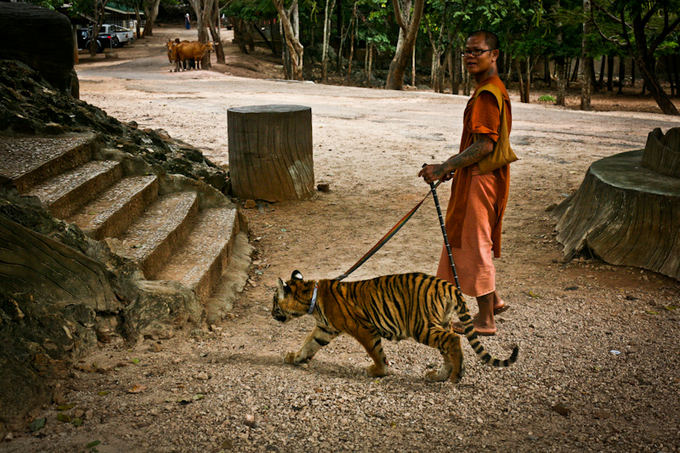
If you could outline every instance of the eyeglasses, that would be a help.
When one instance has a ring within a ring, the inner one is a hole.
[[[478,57],[482,55],[483,53],[495,50],[497,49],[483,49],[485,50],[478,49],[465,49],[461,54],[462,57],[469,56]]]

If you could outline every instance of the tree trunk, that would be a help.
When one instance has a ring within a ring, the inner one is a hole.
[[[455,59],[454,54],[456,51],[456,47],[450,43],[446,55],[447,64],[449,75],[449,79],[451,91],[451,94],[454,95],[458,94],[459,84],[457,80],[456,81],[457,76]]]
[[[552,80],[551,81],[550,61],[549,57],[547,55],[543,56],[544,68],[544,81],[548,88],[550,88]]]
[[[202,43],[208,43],[208,26],[211,22],[211,18],[213,9],[213,3],[218,0],[189,0],[190,3],[197,17],[197,21],[198,41]],[[207,51],[201,62],[201,67],[205,69],[210,68],[210,53]]]
[[[612,93],[613,89],[613,79],[614,59],[614,55],[608,55],[607,58],[607,91]]]
[[[589,56],[589,51],[586,37],[590,32],[590,26],[591,0],[583,0],[583,9],[585,18],[583,24],[583,32],[581,53],[583,62],[582,78],[581,99],[580,106],[581,110],[591,110],[592,81],[590,68],[592,65],[592,57]]]
[[[416,73],[416,46],[414,45],[411,52],[411,83],[414,88],[417,86]]]
[[[625,80],[625,57],[621,56],[619,58],[619,72],[618,89],[617,94],[622,94],[622,92]]]
[[[559,56],[555,58],[557,81],[557,90],[556,105],[564,106],[566,102],[566,96],[568,77],[568,69],[565,61],[565,57]]]
[[[329,5],[330,0],[326,0],[326,6],[324,12],[323,43],[322,41],[322,82],[325,83],[328,81],[328,51],[330,40],[331,17],[333,9],[335,5],[335,0],[332,0]]]
[[[145,16],[146,20],[143,32],[143,37],[153,36],[153,28],[156,19],[158,15],[160,0],[144,0],[144,6]]]
[[[532,79],[531,74],[533,66],[531,59],[531,55],[528,55],[526,59],[526,76],[525,80],[524,99],[521,101],[524,103],[530,103],[530,96]]]
[[[675,115],[679,115],[680,113],[663,89],[658,80],[654,66],[654,60],[646,61],[637,56],[636,61],[644,80],[645,84],[660,108],[664,114]]]
[[[260,199],[270,201],[297,200],[309,198],[313,193],[314,177],[312,135],[311,108],[297,105],[260,105],[228,109],[229,165],[232,188],[235,196],[241,199]]]
[[[357,34],[358,25],[357,20],[357,11],[358,1],[355,0],[352,15],[349,26],[348,33],[351,33],[350,44],[350,53],[349,57],[348,68],[346,76],[346,84],[350,84],[351,80],[351,75],[354,53],[354,48],[355,38]]]
[[[103,22],[104,16],[104,9],[108,1],[109,0],[96,0],[94,10],[94,21],[90,38],[89,52],[91,56],[95,56],[97,52],[97,38]]]
[[[600,69],[598,77],[597,85],[596,85],[595,89],[597,92],[600,88],[600,87],[604,86],[604,82],[605,66],[606,60],[605,56],[601,57],[600,65]]]
[[[303,60],[304,48],[299,39],[299,30],[298,7],[297,0],[294,1],[288,11],[284,10],[283,0],[272,0],[277,10],[285,38],[285,42],[290,60],[290,72],[287,76],[291,79],[298,80],[303,80]]]
[[[367,46],[365,57],[365,66],[364,64],[366,81],[367,86],[371,86],[372,72],[373,50],[373,44],[369,42]]]
[[[226,63],[224,51],[221,40],[220,27],[220,21],[219,6],[218,1],[213,1],[213,11],[211,20],[209,22],[210,33],[213,41],[216,55],[217,62],[222,64]]]
[[[631,86],[634,87],[635,87],[636,79],[636,70],[635,61],[634,57],[631,61]]]
[[[571,76],[571,81],[574,82],[578,79],[580,62],[580,57],[576,57],[576,61],[575,64],[574,69]]]
[[[135,22],[136,34],[135,36],[137,40],[138,39],[142,38],[141,27],[141,18],[139,6],[139,1],[135,2],[135,10],[136,24]]]
[[[412,52],[415,43],[424,5],[424,0],[415,0],[415,4],[413,8],[413,13],[409,14],[409,8],[400,5],[398,0],[392,0],[393,5],[395,12],[395,18],[400,27],[400,36],[403,31],[403,39],[401,45],[398,44],[395,54],[390,64],[386,84],[386,89],[392,89],[399,90],[403,88],[405,69]],[[407,3],[410,7],[410,0]]]
[[[673,128],[664,137],[659,128],[650,133],[645,150],[629,151],[599,160],[591,165],[581,186],[575,194],[558,207],[556,213],[559,217],[557,225],[558,234],[557,238],[564,246],[564,256],[568,260],[584,252],[612,264],[642,267],[680,280],[680,243],[677,239],[680,223],[680,185],[680,128]],[[658,173],[655,169],[668,170],[675,163],[674,175]],[[656,148],[654,156],[647,157],[651,148]]]

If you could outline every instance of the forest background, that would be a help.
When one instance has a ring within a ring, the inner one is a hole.
[[[581,109],[590,110],[592,92],[602,90],[622,92],[626,86],[636,87],[652,96],[663,114],[680,115],[671,98],[680,96],[680,0],[641,1],[637,0],[340,0],[188,0],[188,4],[175,0],[115,0],[119,4],[135,10],[143,31],[137,30],[140,36],[151,36],[160,10],[182,18],[189,11],[198,31],[198,40],[216,42],[217,61],[224,63],[220,31],[225,22],[234,27],[234,39],[244,53],[253,52],[256,40],[265,43],[274,55],[281,58],[286,78],[330,83],[402,89],[425,84],[437,92],[469,95],[471,83],[462,63],[461,55],[468,32],[483,29],[494,31],[502,43],[499,70],[505,82],[518,88],[521,102],[530,102],[532,87],[538,82],[555,90],[555,95],[542,96],[541,101],[564,105],[568,89],[580,88]],[[85,15],[94,23],[95,33],[102,22],[108,0],[73,0],[70,13]],[[42,0],[35,3],[58,9],[63,0]],[[601,66],[596,74],[595,61]]]

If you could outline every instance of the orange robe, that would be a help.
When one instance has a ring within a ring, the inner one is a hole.
[[[502,220],[507,202],[509,187],[509,164],[487,174],[479,174],[479,167],[475,164],[457,170],[454,177],[451,196],[447,209],[445,224],[462,293],[475,297],[491,293],[495,290],[495,269],[491,257],[500,257]],[[464,124],[459,152],[463,151],[473,143],[473,134],[485,134],[495,143],[498,139],[501,120],[499,107],[495,95],[485,91],[475,98],[474,94],[468,102],[464,114]],[[505,113],[509,131],[512,122],[509,96],[502,81],[495,75],[478,84],[478,88],[490,83],[497,85],[502,91],[505,104]],[[454,283],[453,275],[445,248],[444,247],[439,263],[437,276]]]

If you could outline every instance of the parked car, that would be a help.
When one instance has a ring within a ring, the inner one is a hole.
[[[134,40],[134,32],[131,30],[121,26],[113,24],[103,24],[100,31],[100,35],[103,34],[110,35],[113,46],[116,47],[122,46],[131,41]]]
[[[92,32],[91,28],[81,28],[76,31],[77,43],[79,49],[89,49],[91,41],[90,37]],[[108,48],[113,47],[110,35],[102,34],[100,33],[96,40],[96,44],[97,52],[102,52],[104,48]]]
[[[101,52],[106,48],[120,47],[134,39],[134,33],[133,31],[117,25],[109,24],[103,24],[98,35],[96,40],[97,44],[97,52]],[[92,27],[78,29],[76,33],[79,49],[89,49]]]

